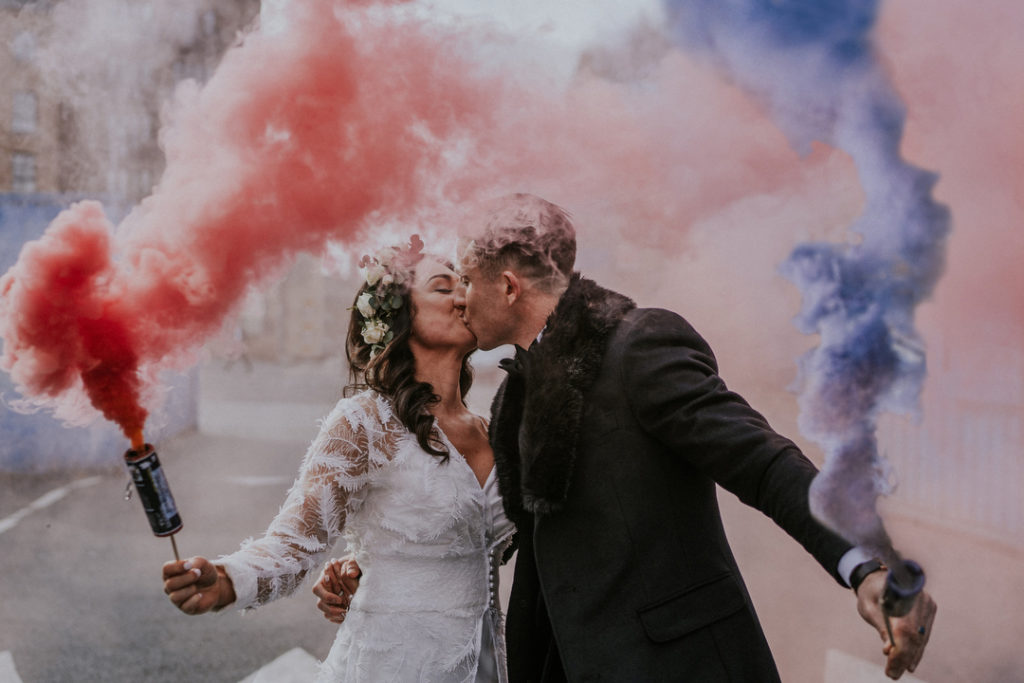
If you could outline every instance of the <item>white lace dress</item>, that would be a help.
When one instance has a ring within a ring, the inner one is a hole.
[[[447,465],[425,451],[392,413],[390,401],[373,392],[365,392],[338,402],[306,454],[298,478],[263,538],[247,540],[237,552],[218,559],[234,582],[237,609],[250,609],[293,592],[310,571],[316,575],[336,541],[343,536],[363,571],[359,589],[318,676],[319,681],[473,682],[506,680],[502,617],[497,594],[497,569],[514,529],[503,513],[493,471],[484,487],[443,433],[438,434],[451,453]],[[311,618],[319,618],[310,597]]]

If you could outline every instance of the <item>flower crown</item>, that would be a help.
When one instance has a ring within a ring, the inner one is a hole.
[[[399,309],[404,305],[401,286],[410,278],[412,268],[422,259],[424,244],[418,235],[413,234],[407,247],[384,247],[372,255],[363,255],[358,266],[365,271],[366,290],[358,297],[354,308],[362,316],[361,337],[371,348],[370,359],[377,356],[394,337],[392,322]]]

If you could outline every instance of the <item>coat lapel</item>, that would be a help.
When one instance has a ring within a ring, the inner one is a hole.
[[[627,312],[636,306],[630,299],[575,274],[569,287],[548,319],[542,339],[527,352],[517,346],[515,358],[502,361],[502,366],[509,374],[496,395],[492,408],[491,436],[500,488],[510,520],[516,521],[525,513],[546,514],[559,510],[567,497],[575,462],[586,393],[598,376],[609,337]]]

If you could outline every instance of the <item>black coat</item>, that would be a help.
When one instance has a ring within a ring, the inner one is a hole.
[[[835,577],[838,561],[850,545],[818,524],[808,512],[807,489],[817,470],[792,442],[774,432],[763,417],[722,383],[711,348],[680,316],[661,309],[637,309],[631,301],[576,275],[548,322],[540,342],[503,364],[509,374],[493,401],[491,428],[499,485],[508,515],[519,526],[519,550],[507,621],[509,668],[512,681],[559,679],[543,673],[555,645],[569,681],[777,681],[775,666],[720,522],[715,482],[774,519]]]

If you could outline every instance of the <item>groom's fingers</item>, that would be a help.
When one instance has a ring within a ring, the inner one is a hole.
[[[343,609],[347,609],[347,604],[343,598],[333,594],[327,593],[318,600],[318,607],[322,607],[324,611],[328,610]]]
[[[340,577],[342,570],[341,560],[335,559],[331,559],[325,565],[321,579],[328,589],[335,593],[340,593],[341,590]]]
[[[326,578],[312,585],[312,593],[322,601],[333,603],[340,603],[341,599],[338,593],[331,588]]]
[[[354,559],[346,559],[342,564],[339,574],[340,583],[341,587],[339,591],[350,600],[358,589],[361,576],[361,571]]]
[[[324,614],[325,618],[334,623],[342,623],[347,613],[347,602],[343,602],[343,599],[332,593],[326,592],[317,602],[317,608]]]

